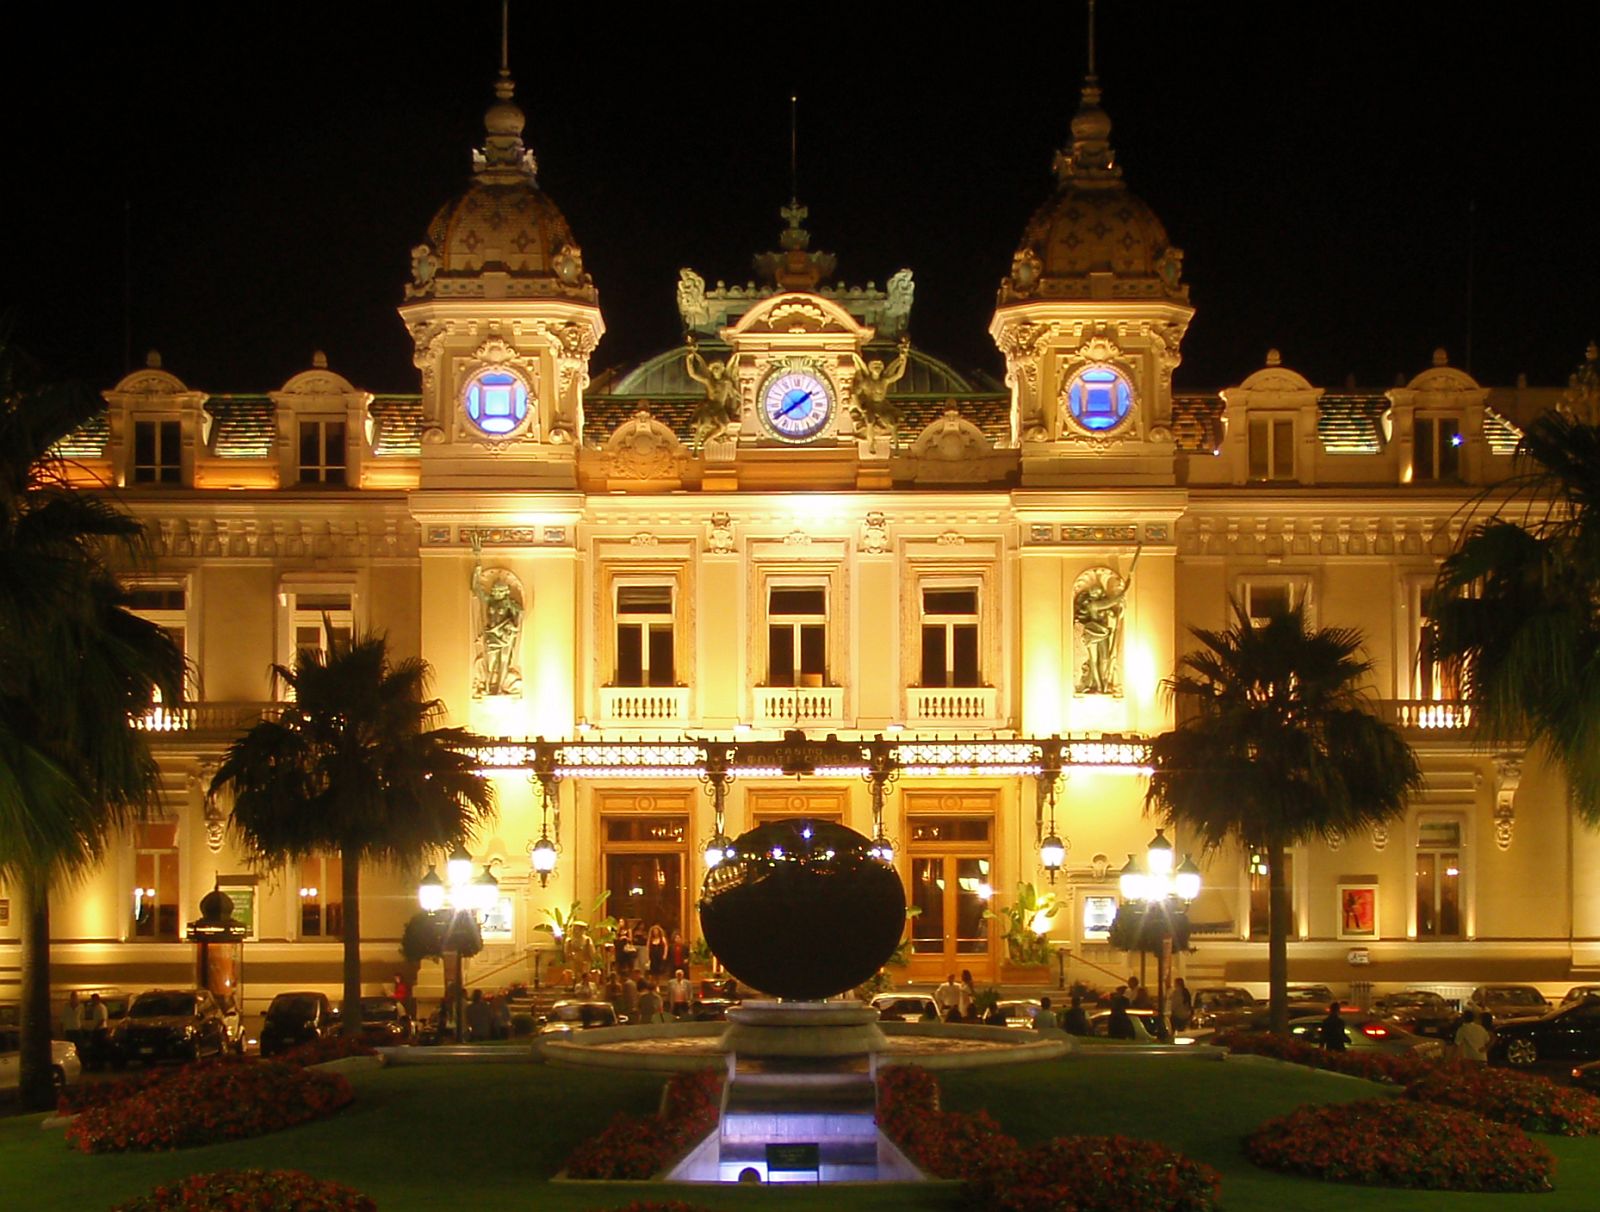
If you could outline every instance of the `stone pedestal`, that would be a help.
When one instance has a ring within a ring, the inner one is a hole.
[[[868,1055],[882,1050],[887,1046],[876,1009],[856,1002],[804,1002],[748,1001],[727,1011],[730,1024],[722,1038],[723,1049],[739,1058],[814,1058],[820,1060]]]

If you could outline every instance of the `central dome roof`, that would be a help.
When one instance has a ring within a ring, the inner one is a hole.
[[[1100,105],[1100,89],[1092,75],[1083,87],[1080,107],[1072,122],[1072,143],[1056,155],[1057,191],[1032,216],[1015,255],[1011,274],[1001,283],[1001,305],[1034,298],[1165,297],[1186,302],[1188,289],[1181,283],[1182,251],[1172,246],[1164,226],[1148,205],[1127,189],[1109,141],[1111,121]]]
[[[406,288],[407,300],[456,297],[559,298],[594,304],[598,298],[591,279],[583,268],[581,249],[557,204],[538,186],[534,154],[521,141],[526,117],[512,99],[514,87],[508,72],[503,68],[495,87],[496,99],[485,114],[486,146],[473,154],[474,180],[464,194],[442,206],[428,226],[426,242],[412,249],[412,281]]]

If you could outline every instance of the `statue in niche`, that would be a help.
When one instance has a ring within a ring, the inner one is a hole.
[[[1118,669],[1126,595],[1141,552],[1137,551],[1125,577],[1106,567],[1088,569],[1074,583],[1073,604],[1074,628],[1082,658],[1074,691],[1080,695],[1121,695],[1121,687]]]
[[[734,354],[727,359],[708,362],[700,353],[696,339],[691,333],[686,339],[686,372],[689,377],[704,386],[706,399],[695,407],[691,419],[695,442],[700,445],[720,436],[740,417],[740,393],[735,371],[738,355]]]
[[[491,569],[485,574],[481,561],[482,537],[474,531],[471,541],[475,559],[469,585],[476,600],[473,693],[475,698],[520,694],[521,676],[518,654],[524,607],[521,585],[507,569]]]
[[[901,417],[899,407],[888,400],[889,389],[906,374],[910,339],[902,335],[897,343],[898,355],[887,367],[878,358],[866,363],[854,350],[851,354],[857,368],[851,411],[857,425],[870,440],[878,429],[892,436],[898,427]]]

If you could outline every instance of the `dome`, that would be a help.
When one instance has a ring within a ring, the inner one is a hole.
[[[512,99],[513,84],[503,69],[493,102],[485,114],[486,146],[473,154],[474,180],[463,194],[442,206],[429,224],[425,242],[412,249],[412,282],[406,287],[407,300],[458,297],[561,298],[594,304],[598,296],[583,266],[581,249],[559,207],[538,185],[534,154],[522,142],[525,115]]]
[[[1181,283],[1182,251],[1173,247],[1162,223],[1149,206],[1127,189],[1109,141],[1111,121],[1100,105],[1100,91],[1092,76],[1083,89],[1081,106],[1072,121],[1072,144],[1056,154],[1057,191],[1032,216],[1000,291],[1001,304],[1035,298],[1152,297],[1187,301],[1187,287]],[[1105,285],[1095,275],[1111,275]]]

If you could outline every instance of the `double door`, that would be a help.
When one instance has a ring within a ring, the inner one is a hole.
[[[976,982],[992,981],[997,976],[994,921],[984,918],[994,895],[993,817],[908,817],[908,903],[916,912],[910,921],[911,959],[909,976],[917,980],[941,980],[948,974],[970,970]]]

